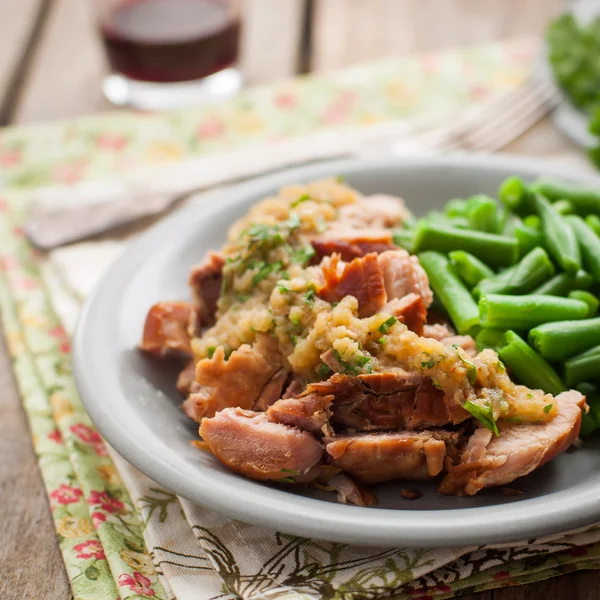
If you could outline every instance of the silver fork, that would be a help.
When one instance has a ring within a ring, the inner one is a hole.
[[[390,150],[392,154],[414,154],[415,149],[431,154],[440,154],[459,151],[490,153],[498,151],[524,133],[550,112],[560,101],[560,95],[554,85],[540,79],[531,78],[527,84],[491,99],[477,110],[467,115],[451,126],[424,133],[411,139],[393,144]]]

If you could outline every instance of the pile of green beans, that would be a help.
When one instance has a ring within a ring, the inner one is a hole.
[[[483,194],[464,199],[456,198],[449,200],[445,207],[407,225],[394,236],[395,242],[418,256],[428,276],[437,304],[445,310],[459,334],[475,336],[478,349],[495,349],[517,382],[556,395],[572,386],[586,393],[591,410],[584,418],[582,432],[587,435],[600,427],[600,226],[600,189],[585,188],[543,179],[530,183],[512,176],[499,187],[498,200]]]

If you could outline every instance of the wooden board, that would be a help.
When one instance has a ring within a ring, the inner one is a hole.
[[[402,55],[411,52],[427,52],[457,46],[526,35],[541,34],[547,22],[561,11],[565,4],[563,0],[314,0],[312,69],[318,71],[335,70],[349,65],[394,55]]]
[[[102,95],[101,82],[107,70],[104,53],[96,27],[92,8],[93,2],[86,0],[54,0],[44,30],[36,47],[21,95],[19,106],[15,113],[13,123],[26,123],[54,119],[68,118],[107,109],[109,105]]]
[[[71,597],[70,588],[59,549],[47,499],[38,470],[31,442],[31,436],[13,379],[10,362],[4,344],[0,340],[0,413],[2,417],[2,432],[0,440],[0,597],[4,600],[44,599],[49,600],[66,600]]]

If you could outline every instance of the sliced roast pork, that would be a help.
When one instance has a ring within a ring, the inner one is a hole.
[[[184,358],[192,358],[192,353],[188,331],[188,326],[194,309],[188,302],[160,302],[151,307],[147,315],[144,327],[142,342],[139,347],[143,351],[149,354],[162,357],[167,356],[176,356]]]
[[[332,226],[321,236],[312,240],[311,243],[318,258],[331,255],[335,253],[339,254],[343,260],[347,262],[370,253],[379,253],[397,248],[393,242],[391,231],[383,229],[353,229],[342,225],[336,227]]]
[[[374,483],[398,479],[423,480],[434,477],[441,472],[448,452],[453,453],[460,437],[458,433],[425,431],[421,432],[404,431],[392,433],[358,434],[325,439],[325,449],[331,464],[345,471],[365,483]]]
[[[198,310],[198,321],[193,324],[193,334],[198,334],[201,327],[214,323],[218,300],[220,295],[222,278],[222,272],[225,261],[224,257],[219,253],[213,252],[209,252],[202,262],[192,268],[189,277],[189,284],[191,288],[194,304]]]
[[[337,428],[356,431],[369,431],[385,429],[422,429],[460,423],[471,416],[465,410],[448,401],[444,393],[433,385],[430,378],[423,378],[414,373],[409,374],[399,370],[382,373],[363,374],[356,377],[336,373],[326,381],[310,384],[307,389],[321,395],[332,395],[334,399],[331,406],[332,414],[331,423]]]
[[[213,454],[228,468],[242,475],[257,480],[305,480],[310,477],[311,470],[320,462],[323,452],[321,444],[309,433],[278,423],[271,422],[266,413],[258,413],[237,408],[226,408],[211,418],[203,419],[199,432]]]
[[[332,395],[322,395],[315,393],[309,393],[293,398],[281,399],[267,409],[267,415],[273,421],[315,433],[321,432],[323,428],[329,420],[330,413],[329,406],[334,398]]]
[[[422,299],[425,308],[429,308],[433,300],[433,294],[430,288],[427,276],[416,256],[410,256],[404,249],[384,252],[378,256],[378,263],[382,271],[387,299],[401,298],[411,293],[419,295]]]
[[[276,341],[267,334],[259,334],[256,341],[252,346],[245,344],[241,346],[226,359],[223,347],[218,347],[211,358],[201,359],[196,365],[195,375],[197,384],[196,389],[188,398],[183,407],[186,414],[192,414],[194,419],[199,421],[204,417],[211,417],[224,408],[238,406],[245,409],[251,409],[263,394],[272,377],[281,369],[282,358],[277,349]],[[286,378],[282,378],[276,395],[278,396]]]
[[[318,293],[319,297],[331,303],[338,302],[348,295],[353,296],[358,300],[358,311],[361,318],[373,315],[382,309],[387,300],[384,285],[382,271],[378,264],[377,254],[372,253],[360,258],[356,258],[346,265],[339,275],[338,264],[339,259],[337,254],[323,265],[323,272],[325,283]]]
[[[391,315],[395,317],[418,335],[423,335],[423,330],[427,317],[427,310],[423,302],[422,297],[414,293],[410,293],[401,298],[395,298],[385,304],[380,312]]]
[[[448,472],[439,489],[444,493],[474,495],[483,488],[510,483],[520,477],[528,474],[543,465],[568,448],[578,436],[581,422],[581,411],[586,399],[577,391],[568,391],[561,394],[555,398],[558,408],[558,415],[549,422],[542,424],[520,424],[502,423],[499,428],[499,436],[495,436],[486,429],[477,429],[470,439],[457,465],[448,464]]]
[[[319,483],[314,485],[323,490],[337,493],[337,498],[339,502],[353,504],[359,506],[372,506],[376,504],[376,499],[373,493],[365,487],[360,485],[344,473],[340,472],[326,478],[322,483],[323,475],[319,476]]]

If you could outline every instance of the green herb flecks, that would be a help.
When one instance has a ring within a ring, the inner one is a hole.
[[[463,404],[463,408],[466,410],[485,427],[491,431],[496,435],[499,435],[497,424],[494,415],[492,405],[488,402],[482,405],[473,402],[468,400]]]
[[[452,347],[456,349],[459,358],[465,367],[467,371],[467,378],[470,384],[472,385],[476,382],[477,378],[477,369],[473,362],[472,362],[466,357],[462,348],[457,344],[453,344]]]
[[[370,363],[371,358],[363,354],[359,354],[355,361],[352,363],[343,359],[340,353],[335,349],[333,349],[334,357],[343,369],[342,374],[356,375],[363,370],[368,373],[372,373],[372,367]]]
[[[215,346],[211,346],[207,348],[207,355],[209,359],[213,359],[212,358],[216,350],[216,348]]]
[[[553,403],[547,405],[543,407],[544,413],[548,414],[552,409],[554,405],[555,404],[551,404]]]
[[[378,327],[378,331],[383,334],[387,334],[392,326],[396,324],[398,321],[395,316],[391,316]]]
[[[308,194],[303,194],[298,198],[291,203],[291,207],[293,208],[297,207],[300,204],[307,201],[312,200],[311,196]]]
[[[315,254],[314,248],[309,243],[309,245],[294,251],[291,256],[291,262],[303,266],[309,263],[312,258]]]

